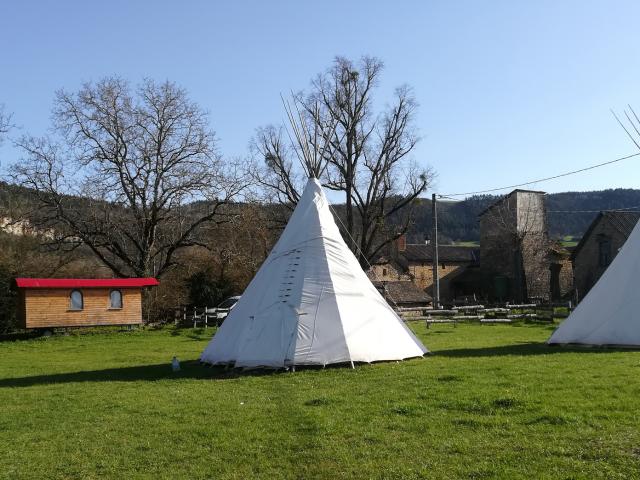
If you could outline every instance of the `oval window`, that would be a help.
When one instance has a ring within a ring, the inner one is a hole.
[[[122,307],[122,295],[120,290],[112,290],[110,293],[110,308],[115,309],[121,309]]]
[[[70,309],[75,310],[82,310],[83,308],[83,295],[81,291],[77,290],[73,290],[70,295]]]

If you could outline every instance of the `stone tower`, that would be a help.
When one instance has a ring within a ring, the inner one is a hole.
[[[545,206],[545,192],[525,190],[515,190],[493,204],[480,214],[480,262],[482,275],[485,280],[485,292],[493,300],[522,302],[531,299],[548,299],[550,290],[550,275],[547,257],[549,245]]]

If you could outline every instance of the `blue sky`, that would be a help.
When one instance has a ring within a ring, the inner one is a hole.
[[[413,87],[420,107],[417,123],[422,139],[413,156],[417,161],[433,166],[438,173],[437,192],[448,193],[480,190],[540,178],[634,153],[634,148],[611,115],[610,108],[620,111],[629,103],[640,109],[640,29],[640,1],[414,1],[408,2],[340,1],[306,2],[282,1],[121,1],[97,2],[75,1],[37,2],[3,2],[0,8],[0,103],[5,103],[24,133],[45,134],[55,89],[77,90],[81,82],[115,74],[135,82],[144,77],[175,80],[189,91],[193,99],[211,112],[212,124],[220,139],[220,152],[229,157],[245,157],[249,140],[257,126],[281,121],[284,117],[279,93],[306,88],[310,79],[329,65],[336,54],[356,58],[364,54],[380,57],[386,66],[377,96],[383,105],[395,86],[406,83]],[[640,188],[640,159],[632,159],[614,165],[530,187],[551,192],[625,187]],[[18,154],[7,141],[0,151],[0,160],[5,168]]]

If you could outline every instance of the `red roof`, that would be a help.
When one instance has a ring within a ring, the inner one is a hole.
[[[100,279],[81,279],[63,278],[59,279],[45,278],[16,278],[16,283],[19,288],[128,288],[154,286],[160,285],[158,280],[149,276],[148,278],[122,278]]]

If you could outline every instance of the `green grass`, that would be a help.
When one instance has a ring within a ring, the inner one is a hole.
[[[453,245],[457,246],[472,247],[479,247],[480,245],[479,241],[460,241],[456,242],[453,242]]]
[[[542,345],[552,330],[549,325],[515,325],[433,326],[428,331],[420,324],[415,329],[434,354],[427,358],[346,368],[308,369],[293,373],[245,374],[200,366],[196,360],[213,331],[163,330],[54,337],[0,342],[0,478],[238,478],[330,478],[462,478],[473,479],[496,478],[640,478],[640,352],[611,349],[566,349]],[[183,371],[172,374],[169,364],[174,354],[183,361]]]
[[[567,236],[562,237],[560,241],[561,245],[565,247],[575,247],[579,243],[580,239],[579,237],[575,237],[570,235],[565,235]]]

